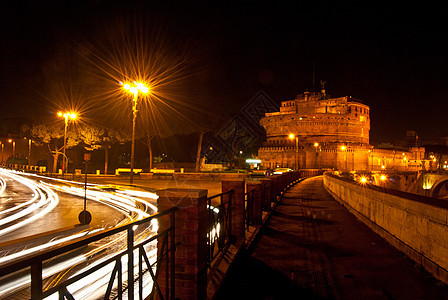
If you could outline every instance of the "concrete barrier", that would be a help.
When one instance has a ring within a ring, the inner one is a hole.
[[[325,173],[324,178],[324,185],[333,197],[346,207],[359,219],[395,247],[423,266],[428,271],[441,281],[448,283],[448,201],[407,193],[369,185],[363,185]]]
[[[117,176],[122,174],[122,173],[127,175],[130,174],[131,170],[130,168],[117,168],[115,171],[115,175],[117,175]],[[138,174],[142,172],[142,169],[138,169],[134,168],[133,171],[134,174]]]

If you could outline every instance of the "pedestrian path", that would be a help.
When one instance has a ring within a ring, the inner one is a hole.
[[[435,279],[418,265],[383,240],[357,219],[335,200],[330,195],[323,187],[322,177],[314,177],[303,181],[290,189],[284,196],[261,233],[260,237],[252,246],[250,251],[245,251],[231,268],[227,277],[215,299],[394,299],[448,299],[448,287]]]

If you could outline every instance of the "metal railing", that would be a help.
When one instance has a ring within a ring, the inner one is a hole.
[[[175,212],[179,208],[174,207],[135,222],[93,234],[69,244],[63,245],[0,267],[0,278],[4,278],[16,272],[31,272],[31,299],[42,299],[58,292],[60,299],[76,299],[69,291],[68,287],[86,277],[110,264],[114,264],[104,297],[104,299],[109,299],[113,293],[117,295],[113,298],[123,299],[123,293],[127,293],[127,299],[134,299],[135,286],[137,282],[139,299],[143,299],[143,277],[149,274],[153,282],[148,298],[153,298],[157,294],[160,299],[175,299],[174,280],[175,257],[174,252],[176,247],[174,237]],[[55,285],[44,290],[43,270],[50,260],[60,259],[61,255],[65,255],[99,241],[121,233],[126,233],[126,239],[124,249],[110,257],[88,269],[67,279],[63,279]],[[169,217],[170,226],[158,233],[146,237],[138,236],[138,244],[134,242],[135,233],[140,225],[159,219],[164,216]],[[164,295],[157,280],[160,268],[155,268],[163,262],[168,276]],[[151,263],[144,246],[156,241],[159,245],[155,262]],[[138,257],[138,275],[134,273],[134,257],[136,253]],[[127,259],[127,276],[123,276],[123,265],[122,258]]]
[[[245,193],[244,198],[245,196],[245,210],[244,215],[243,213],[244,219],[245,229],[248,230],[249,230],[249,226],[253,224],[254,222],[253,212],[254,198],[254,191],[256,190],[252,190],[250,191]]]
[[[209,220],[208,221],[208,247],[209,251],[208,264],[210,266],[213,260],[223,251],[228,248],[232,241],[231,223],[232,217],[232,212],[231,208],[232,204],[233,190],[227,192],[218,194],[211,197],[207,198]],[[212,202],[219,198],[219,205],[213,207]]]

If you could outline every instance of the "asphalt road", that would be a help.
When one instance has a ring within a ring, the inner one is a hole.
[[[83,210],[85,198],[68,194],[60,191],[56,191],[60,202],[50,211],[43,216],[38,218],[31,223],[17,229],[13,231],[0,236],[0,243],[2,243],[47,232],[65,228],[79,224],[78,215]],[[4,211],[18,205],[23,204],[33,198],[34,192],[26,185],[17,181],[5,174],[0,177],[5,178],[6,188],[0,196],[0,212]],[[123,213],[113,208],[96,201],[87,200],[87,209],[92,215],[91,229],[96,228],[101,228],[114,226],[126,217]],[[26,216],[31,217],[41,210],[37,210]],[[11,214],[5,214],[0,215],[2,219]],[[37,178],[33,181],[39,182],[42,178]],[[53,182],[54,184],[63,185],[62,183]],[[25,206],[26,208],[32,204]]]

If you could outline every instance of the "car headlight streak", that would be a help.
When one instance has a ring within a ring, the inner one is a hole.
[[[130,190],[117,190],[112,193],[108,191],[101,190],[101,186],[91,184],[86,191],[83,183],[60,180],[56,180],[60,183],[37,182],[38,178],[42,176],[0,169],[0,196],[5,192],[8,182],[3,177],[11,178],[30,189],[30,199],[5,210],[0,211],[0,235],[13,231],[42,217],[56,207],[60,201],[56,191],[71,194],[84,199],[85,194],[88,200],[99,202],[123,213],[129,221],[138,220],[149,216],[157,211],[157,207],[151,202],[159,198],[155,193]],[[88,260],[104,250],[112,249],[116,245],[121,245],[122,241],[126,239],[126,235],[121,235],[97,246],[86,253],[80,254],[56,264],[44,267],[43,274],[44,279],[57,274],[65,270],[76,267],[77,274],[116,254],[116,252],[112,252],[104,257],[94,259],[87,265],[82,267]],[[100,286],[107,285],[111,271],[109,266],[101,269],[90,275],[86,282],[73,283],[68,289],[83,298],[88,298],[97,292]],[[44,244],[28,248],[0,257],[0,264],[34,254],[52,247],[86,235],[92,232],[85,231],[72,235],[56,239]],[[30,281],[28,276],[18,278],[6,284],[2,284],[0,288],[0,296],[2,297],[26,287]],[[155,219],[135,236],[136,241],[143,240],[157,232],[158,223]],[[155,244],[151,246],[150,262],[155,262],[157,251]],[[126,255],[123,259],[123,277],[127,272]],[[144,280],[146,286],[152,286],[152,281],[146,274]],[[20,175],[35,176],[35,180],[28,179]],[[136,256],[134,268],[138,267],[138,260]],[[58,295],[54,294],[47,298],[50,299]],[[94,286],[92,282],[98,282]]]

